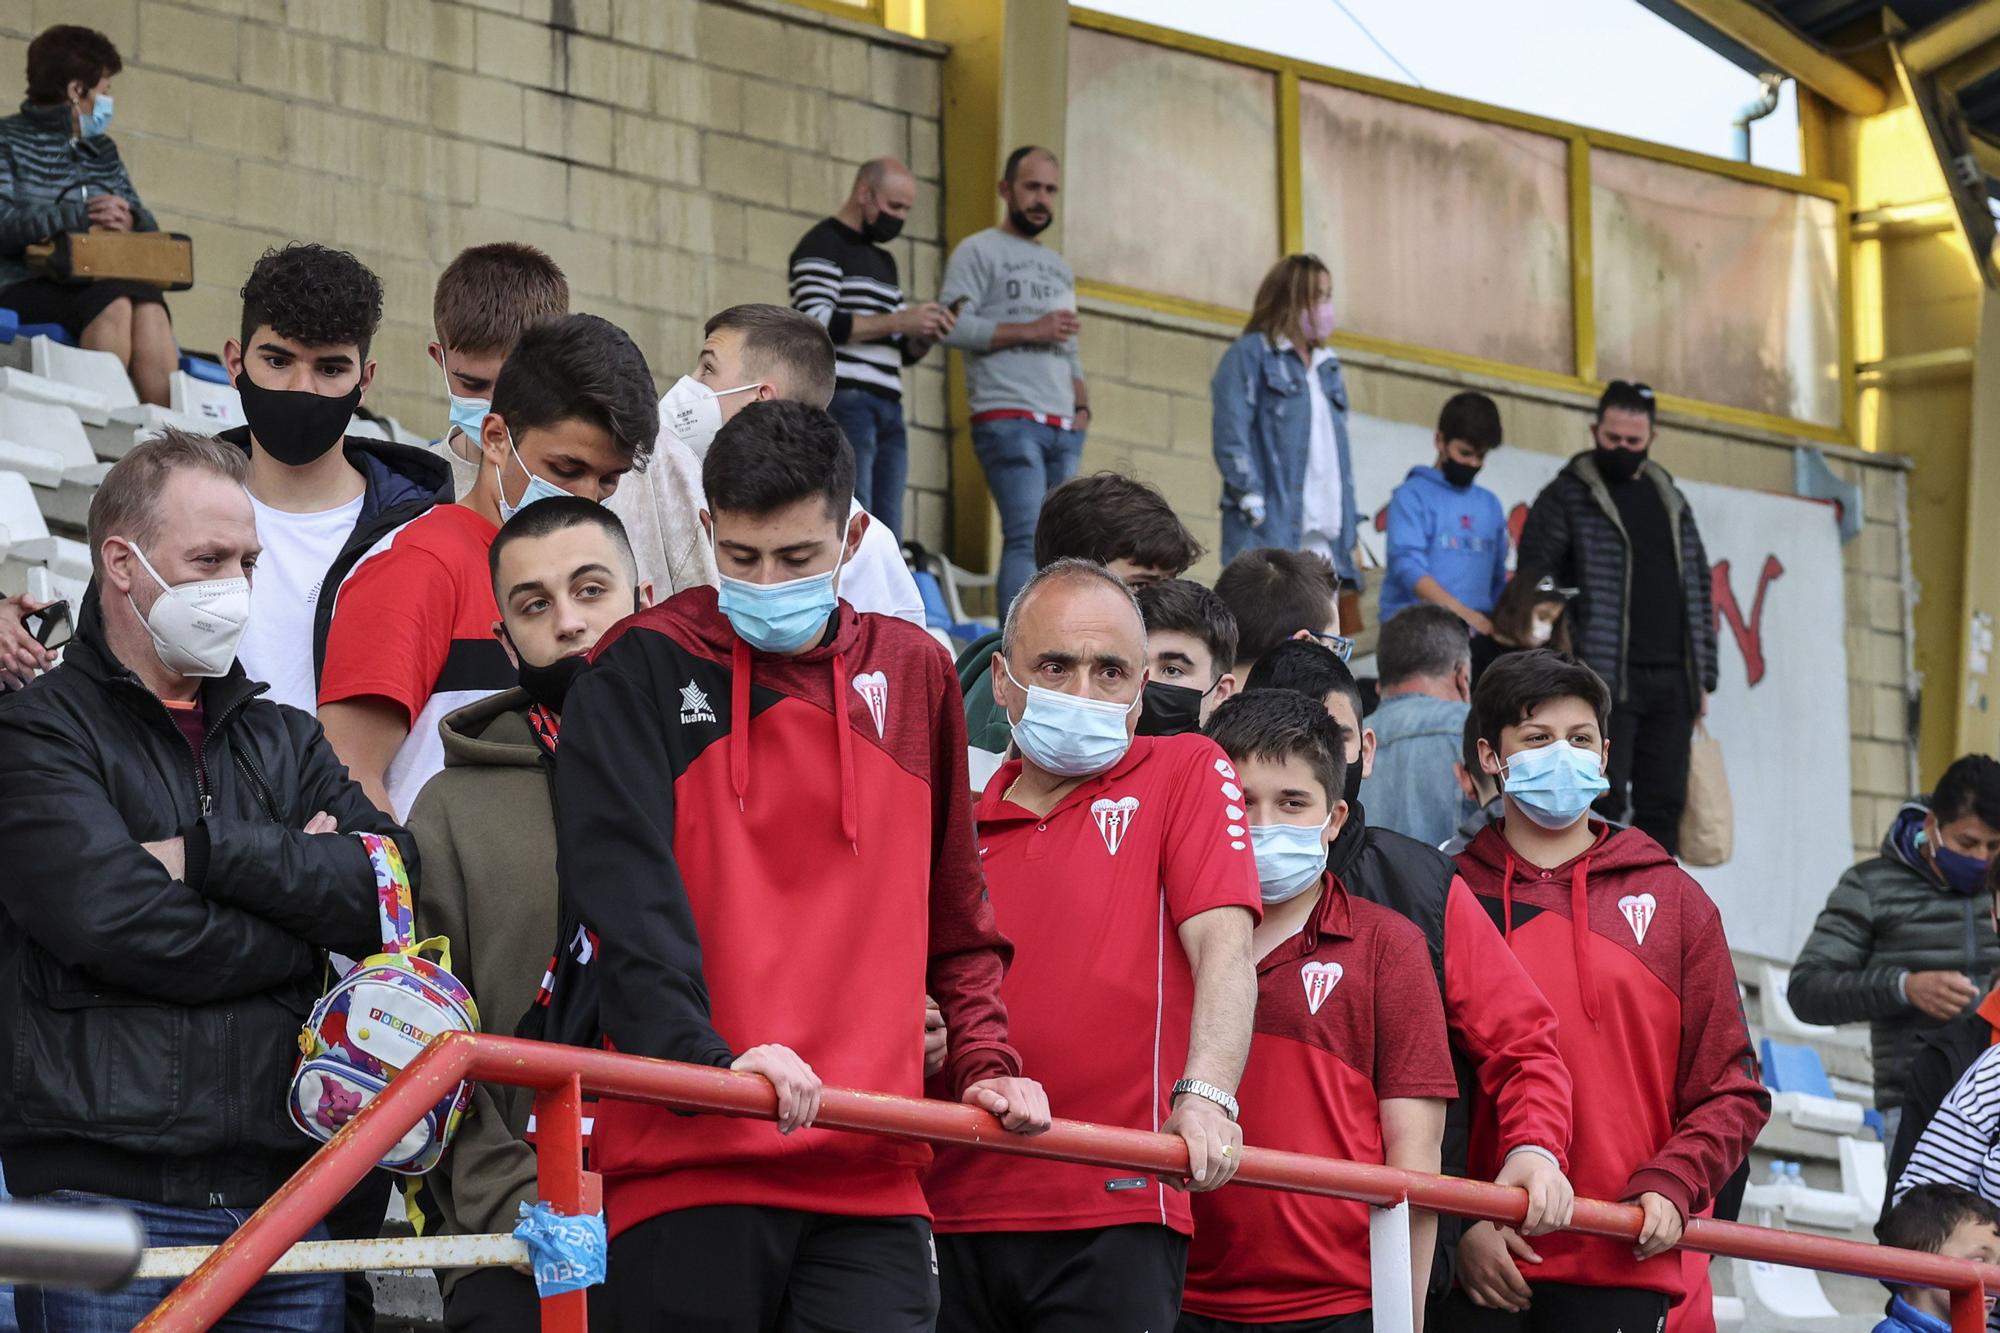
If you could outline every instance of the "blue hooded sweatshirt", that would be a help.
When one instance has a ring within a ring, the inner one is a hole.
[[[1950,1333],[1950,1324],[1915,1308],[1900,1296],[1892,1296],[1886,1313],[1886,1317],[1875,1326],[1873,1333]]]
[[[1389,500],[1387,527],[1387,570],[1380,596],[1379,618],[1384,621],[1418,600],[1414,586],[1427,573],[1467,607],[1485,614],[1492,610],[1505,583],[1509,538],[1505,512],[1498,497],[1475,483],[1462,489],[1451,486],[1435,466],[1413,467]]]

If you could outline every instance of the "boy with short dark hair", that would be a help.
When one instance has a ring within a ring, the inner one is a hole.
[[[1353,648],[1350,640],[1342,636],[1337,600],[1338,578],[1332,566],[1324,557],[1314,553],[1267,547],[1244,551],[1227,565],[1218,579],[1214,589],[1231,610],[1240,631],[1235,672],[1245,680],[1260,658],[1288,639],[1307,638],[1323,643],[1345,661]]]
[[[320,718],[336,751],[379,807],[405,816],[420,789],[444,764],[437,722],[445,713],[517,683],[517,674],[493,632],[497,611],[488,568],[488,549],[501,524],[538,498],[568,493],[600,502],[651,455],[658,421],[651,375],[638,349],[621,330],[596,316],[574,315],[526,332],[505,363],[479,434],[484,460],[474,488],[456,505],[443,505],[381,538],[339,589],[319,692]]]
[[[602,1036],[617,1051],[758,1072],[775,1086],[779,1125],[614,1102],[599,1105],[593,1138],[611,1234],[609,1280],[593,1304],[593,1324],[613,1329],[777,1327],[781,1310],[801,1325],[928,1333],[939,1292],[919,1171],[931,1154],[923,1144],[812,1129],[822,1082],[913,1097],[923,1094],[922,1014],[927,983],[949,1031],[948,1091],[1026,1134],[1048,1128],[1047,1097],[1020,1073],[998,993],[1012,947],[998,931],[977,860],[956,686],[949,663],[924,629],[843,603],[838,584],[866,520],[851,514],[854,458],[835,421],[820,408],[778,400],[750,404],[720,429],[703,463],[704,527],[715,547],[721,586],[688,588],[609,633],[567,697],[557,778],[560,891],[594,935]]]
[[[1506,583],[1509,536],[1505,510],[1496,494],[1474,483],[1488,455],[1503,442],[1498,406],[1484,394],[1467,390],[1451,397],[1442,409],[1435,437],[1435,464],[1413,468],[1392,494],[1387,513],[1387,569],[1381,592],[1379,618],[1384,624],[1406,607],[1423,601],[1449,610],[1480,635],[1492,633],[1491,614]]]
[[[1746,1154],[1769,1115],[1770,1099],[1756,1075],[1721,913],[1669,854],[1639,829],[1614,829],[1590,818],[1590,803],[1604,791],[1610,691],[1593,670],[1565,654],[1533,649],[1504,658],[1486,672],[1475,695],[1481,767],[1499,780],[1506,814],[1476,836],[1457,860],[1462,875],[1557,1014],[1562,1059],[1581,1088],[1620,1088],[1626,1095],[1577,1097],[1571,1155],[1576,1188],[1587,1197],[1638,1202],[1646,1218],[1638,1247],[1572,1233],[1549,1236],[1530,1248],[1509,1229],[1482,1223],[1468,1229],[1461,1250],[1459,1306],[1480,1306],[1481,1327],[1552,1331],[1584,1327],[1652,1327],[1686,1291],[1679,1255],[1670,1253],[1688,1219],[1706,1208]],[[1491,1112],[1475,1106],[1474,1149]]]
[[[1930,1184],[1913,1187],[1887,1212],[1878,1236],[1882,1245],[1988,1264],[2000,1262],[2000,1210],[1976,1193],[1951,1185]],[[1937,1288],[1893,1285],[1885,1318],[1875,1326],[1874,1333],[1950,1333],[1950,1294]]]
[[[1266,1147],[1434,1173],[1439,1169],[1446,1100],[1457,1094],[1441,1002],[1421,930],[1395,911],[1349,894],[1341,879],[1327,869],[1327,852],[1348,816],[1341,731],[1319,703],[1290,690],[1254,690],[1221,703],[1205,729],[1233,764],[1257,865],[1265,913],[1251,935],[1259,982],[1253,1042],[1239,1088],[1245,1138]],[[1225,1189],[1192,1197],[1196,1222],[1178,1333],[1223,1333],[1272,1325],[1328,1331],[1363,1326],[1372,1302],[1367,1206],[1257,1190]],[[1414,1324],[1421,1327],[1437,1220],[1435,1214],[1411,1213]]]
[[[1231,668],[1235,658],[1237,632],[1233,614],[1216,594],[1197,582],[1176,578],[1133,588],[1144,619],[1151,674],[1144,691],[1138,735],[1172,735],[1204,726],[1214,708],[1236,692],[1238,682]]]
[[[1469,710],[1464,721],[1460,759],[1454,767],[1454,775],[1466,800],[1477,808],[1464,819],[1453,837],[1439,849],[1453,858],[1466,847],[1478,832],[1504,814],[1496,779],[1481,767],[1478,755],[1480,728],[1477,712]]]
[[[476,482],[481,462],[480,432],[501,367],[526,330],[564,317],[569,311],[570,292],[564,273],[546,253],[522,243],[498,242],[464,249],[444,270],[435,286],[433,304],[434,338],[427,353],[444,373],[449,403],[448,428],[433,448],[451,464],[456,499],[462,499]]]
[[[309,712],[315,708],[335,589],[379,539],[452,496],[447,468],[420,448],[344,434],[375,373],[368,351],[382,315],[382,286],[377,276],[351,254],[316,244],[296,244],[264,252],[242,287],[240,333],[225,343],[222,357],[238,388],[247,424],[221,434],[250,459],[245,481],[264,548],[253,585],[251,618],[238,652],[247,674],[270,685],[267,698]]]

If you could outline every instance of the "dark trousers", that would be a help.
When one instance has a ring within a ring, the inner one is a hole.
[[[390,1198],[395,1186],[396,1176],[380,1169],[370,1172],[325,1218],[328,1238],[336,1240],[374,1239],[382,1234]],[[374,1293],[366,1272],[350,1272],[343,1276],[344,1333],[372,1333],[375,1328]]]
[[[1225,1321],[1186,1314],[1181,1314],[1175,1333],[1372,1333],[1372,1310],[1360,1310],[1343,1315],[1304,1320],[1254,1324]]]
[[[607,1284],[591,1289],[589,1319],[593,1330],[690,1333],[931,1333],[938,1310],[938,1283],[928,1221],[918,1217],[856,1218],[741,1204],[688,1208],[656,1216],[620,1234],[609,1244]]]
[[[1659,842],[1669,853],[1678,854],[1679,825],[1685,807],[1695,710],[1685,666],[1627,666],[1627,696],[1614,704],[1609,724],[1608,791],[1595,805],[1604,818],[1632,824]]]
[[[540,1333],[541,1309],[538,1292],[533,1279],[509,1267],[484,1268],[462,1275],[454,1284],[444,1303],[445,1327],[449,1333]]]
[[[964,1233],[937,1237],[941,1299],[937,1333],[1162,1333],[1175,1327],[1185,1278],[1188,1239],[1164,1226],[1142,1223],[1073,1231]]]
[[[854,499],[900,541],[903,534],[902,516],[908,465],[907,436],[902,401],[861,389],[837,389],[827,409],[840,426],[854,452],[856,467]]]
[[[1531,1283],[1532,1297],[1529,1308],[1519,1313],[1484,1308],[1473,1304],[1462,1290],[1453,1290],[1435,1327],[1443,1333],[1661,1333],[1669,1307],[1668,1295],[1636,1288],[1592,1287],[1552,1283]]]

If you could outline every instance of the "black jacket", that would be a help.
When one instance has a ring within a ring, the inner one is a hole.
[[[1887,1160],[1885,1197],[1875,1230],[1879,1240],[1881,1226],[1893,1204],[1896,1185],[1922,1133],[1968,1068],[1993,1044],[1994,1026],[1976,1007],[1923,1037],[1907,1061],[1902,1090],[1902,1113]]]
[[[342,441],[346,458],[366,479],[362,510],[342,550],[327,573],[314,611],[313,654],[315,681],[322,669],[335,598],[332,594],[364,556],[384,537],[438,504],[454,503],[454,484],[450,465],[442,455],[423,448],[367,437],[349,436]],[[224,432],[218,437],[242,449],[248,457],[252,446],[248,425]]]
[[[1567,611],[1575,654],[1600,674],[1620,700],[1627,694],[1624,670],[1632,609],[1628,536],[1590,450],[1575,456],[1535,499],[1520,536],[1518,567],[1552,573],[1559,583],[1580,589]],[[1649,461],[1641,474],[1659,489],[1675,537],[1686,622],[1684,639],[1692,699],[1717,688],[1718,668],[1710,569],[1692,510],[1669,474],[1657,461]]]
[[[24,1196],[66,1187],[182,1206],[255,1207],[281,1183],[313,1146],[289,1121],[285,1105],[300,1025],[326,984],[324,949],[362,955],[380,946],[374,875],[356,831],[393,835],[415,873],[415,841],[367,802],[309,714],[264,701],[239,667],[204,685],[206,782],[199,780],[189,745],[158,698],[110,654],[94,583],[62,665],[0,703],[0,993],[0,1157],[10,1190]],[[141,843],[185,837],[186,872],[176,881]],[[306,835],[302,827],[320,809],[336,817],[341,834]]]

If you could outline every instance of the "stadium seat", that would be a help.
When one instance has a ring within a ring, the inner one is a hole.
[[[1712,1313],[1717,1333],[1735,1333],[1744,1328],[1746,1319],[1745,1303],[1740,1297],[1715,1295],[1712,1298]]]
[[[179,359],[179,370],[198,380],[208,383],[226,385],[231,383],[231,379],[225,367],[220,363],[211,359],[183,352]]]
[[[945,645],[954,655],[988,632],[987,627],[977,622],[961,622],[954,619],[947,603],[947,599],[937,576],[927,568],[910,571],[923,601],[927,627],[945,636]]]
[[[29,480],[19,472],[0,470],[0,558],[8,557],[18,548],[32,542],[45,542],[49,536],[45,521],[36,503]]]
[[[0,439],[53,455],[58,473],[57,479],[94,487],[109,468],[97,459],[83,425],[75,413],[63,406],[0,392]]]
[[[9,309],[0,309],[0,344],[8,344],[20,338],[47,337],[67,345],[73,344],[73,340],[62,326],[55,324],[22,324],[19,320],[18,313]]]
[[[979,620],[966,613],[960,589],[993,588],[997,582],[996,574],[975,574],[956,565],[939,553],[918,548],[919,559],[915,567],[932,575],[942,594],[949,627],[955,637],[963,637],[968,643],[998,628],[996,624]],[[930,616],[931,608],[926,594],[926,614]]]
[[[36,374],[63,384],[90,390],[102,396],[111,408],[139,405],[139,398],[123,365],[113,353],[62,345],[47,337],[37,337],[31,341],[32,370]]]
[[[111,404],[104,396],[93,390],[56,381],[28,370],[11,367],[0,367],[0,394],[68,407],[84,424],[103,425],[108,423]]]
[[[1732,1260],[1738,1293],[1745,1303],[1745,1328],[1789,1327],[1794,1321],[1836,1319],[1840,1314],[1828,1299],[1815,1271],[1754,1261]]]
[[[1780,1042],[1766,1036],[1761,1044],[1765,1083],[1773,1090],[1773,1114],[1786,1114],[1795,1127],[1849,1136],[1859,1133],[1866,1122],[1861,1104],[1836,1098],[1818,1052],[1811,1047]]]
[[[214,432],[230,429],[246,423],[238,391],[227,383],[216,383],[187,370],[180,370],[170,375],[170,397],[171,411],[204,422],[207,430]]]
[[[1790,1041],[1865,1046],[1868,1037],[1864,1027],[1844,1028],[1806,1023],[1799,1019],[1789,1004],[1788,993],[1790,968],[1767,963],[1762,969],[1760,984],[1764,1029]]]
[[[1886,1167],[1886,1146],[1879,1139],[1874,1141],[1849,1137],[1841,1139],[1838,1146],[1843,1191],[1859,1200],[1863,1216],[1874,1217],[1880,1215],[1887,1188]]]
[[[94,447],[99,458],[121,459],[137,441],[162,433],[170,428],[201,434],[211,434],[223,427],[198,417],[149,404],[141,404],[137,406],[113,409],[109,427],[92,431]]]

